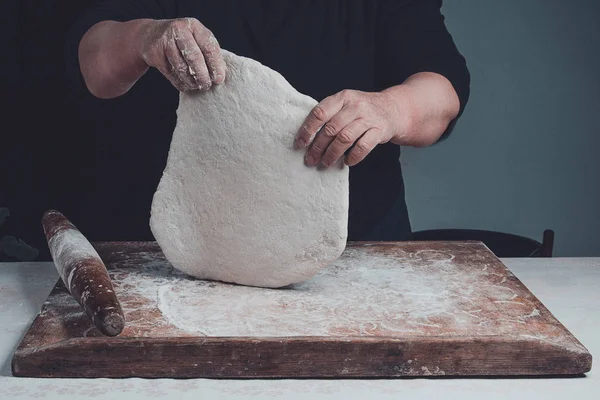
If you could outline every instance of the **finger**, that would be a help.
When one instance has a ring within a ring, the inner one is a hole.
[[[167,45],[165,50],[165,54],[171,66],[173,71],[185,85],[187,90],[192,90],[198,87],[197,86],[195,79],[190,72],[190,69],[188,65],[180,51],[176,43],[178,39],[178,35],[175,31],[173,34],[173,41]]]
[[[322,164],[327,167],[328,167],[336,163],[344,154],[368,129],[368,127],[362,119],[356,119],[340,131],[336,136],[334,141],[330,144],[322,158]]]
[[[203,54],[209,75],[213,83],[219,84],[224,81],[226,73],[226,66],[224,61],[219,43],[211,31],[204,27],[201,23],[197,23],[193,29],[193,35]]]
[[[354,146],[347,155],[345,160],[345,164],[349,166],[354,166],[360,162],[379,144],[381,133],[380,129],[376,128],[371,128],[358,140]]]
[[[330,145],[336,138],[340,131],[351,123],[357,118],[357,113],[355,109],[348,107],[343,107],[340,111],[331,118],[321,129],[312,143],[305,157],[307,166],[313,166],[321,162],[323,156]],[[358,139],[358,135],[353,141]]]
[[[178,90],[182,92],[188,91],[189,90],[187,86],[180,80],[178,76],[174,71],[170,71],[159,68],[159,70],[171,83]]]
[[[196,88],[203,90],[208,90],[212,85],[212,84],[203,54],[194,37],[191,32],[183,32],[179,36],[175,37],[175,41],[181,55],[187,65],[189,74],[193,77]]]
[[[326,98],[313,108],[303,123],[296,136],[295,144],[295,148],[301,148],[305,147],[311,143],[322,126],[343,108],[344,102],[340,95],[334,95]]]
[[[165,55],[162,63],[156,67],[171,83],[172,85],[180,91],[187,91],[185,84],[180,80],[178,76],[172,68],[168,60]]]

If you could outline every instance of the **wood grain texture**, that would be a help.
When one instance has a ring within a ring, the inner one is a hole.
[[[256,301],[256,294],[244,287],[213,282],[194,281],[172,270],[154,243],[97,243],[96,248],[106,264],[122,304],[128,324],[120,337],[108,338],[100,335],[79,309],[59,281],[13,357],[13,374],[20,376],[55,377],[224,377],[247,378],[298,377],[347,377],[577,375],[591,370],[591,355],[572,335],[484,245],[475,242],[351,243],[338,262],[303,286],[271,291],[260,300],[272,298],[273,303],[254,305],[262,310],[262,316],[248,308],[221,314],[208,313],[195,296],[237,296],[240,302]],[[214,318],[208,330],[204,323],[184,323],[173,319],[173,299],[180,300],[182,306],[195,307],[204,318]],[[342,284],[353,279],[339,294],[323,283],[329,279],[339,279]],[[316,308],[314,301],[325,297],[331,298],[330,307]],[[273,336],[272,331],[277,321],[285,322],[280,331],[286,336]],[[258,332],[253,336],[244,336],[240,326],[251,323],[255,325],[247,332]],[[297,326],[289,316],[292,311],[305,316]],[[378,287],[376,294],[359,297],[362,292]],[[233,336],[214,336],[215,328]],[[356,282],[358,271],[362,271],[364,283]],[[169,285],[186,289],[180,292],[169,289]],[[397,283],[400,275],[406,282]],[[319,323],[319,312],[325,317]]]

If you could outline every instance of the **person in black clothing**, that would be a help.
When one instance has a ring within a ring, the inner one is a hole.
[[[206,90],[228,78],[219,49],[224,48],[242,56],[253,58],[279,72],[299,91],[321,101],[308,116],[297,135],[296,148],[306,150],[306,166],[329,166],[342,157],[350,167],[349,240],[408,240],[411,232],[405,201],[400,161],[400,146],[426,147],[446,137],[463,111],[468,98],[470,81],[467,67],[444,24],[440,0],[260,0],[253,1],[235,0],[107,0],[94,5],[74,26],[67,45],[67,61],[73,84],[81,95],[107,99],[123,96],[142,105],[139,110],[123,108],[123,119],[135,114],[140,124],[118,138],[111,136],[110,127],[118,126],[118,120],[102,121],[106,126],[97,142],[103,144],[95,150],[100,173],[98,185],[106,181],[104,192],[121,202],[104,213],[81,213],[79,222],[92,230],[94,221],[80,221],[86,218],[111,218],[111,213],[120,214],[110,228],[99,234],[89,233],[96,240],[151,240],[147,224],[151,198],[165,164],[173,126],[149,133],[143,121],[155,115],[174,118],[179,91]],[[97,99],[99,107],[109,107]],[[127,148],[127,155],[118,152]]]

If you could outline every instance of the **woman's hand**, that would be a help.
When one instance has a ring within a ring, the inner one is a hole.
[[[343,157],[346,165],[353,166],[360,162],[379,144],[390,142],[395,144],[422,147],[435,143],[439,139],[459,110],[459,100],[450,82],[444,77],[438,74],[425,72],[416,74],[410,77],[402,84],[380,92],[364,92],[353,90],[345,90],[326,98],[314,108],[304,122],[296,137],[295,145],[297,149],[308,147],[304,160],[308,166],[315,166],[319,164],[329,167]]]
[[[156,68],[180,91],[199,90],[204,91],[210,89],[212,85],[222,83],[225,77],[225,65],[218,42],[211,31],[194,18],[182,18],[178,19],[151,21],[145,28],[145,33],[141,36],[140,53],[147,65]]]
[[[213,85],[224,81],[226,71],[219,44],[211,32],[193,17],[168,20],[139,19],[125,22],[103,21],[96,24],[86,32],[79,44],[78,54],[81,71],[88,89],[96,97],[108,99],[123,95],[145,74],[150,67],[156,67],[179,91],[198,90],[207,90]]]
[[[305,159],[307,166],[314,166],[320,163],[327,167],[336,163],[348,149],[352,148],[344,160],[347,165],[352,166],[363,160],[373,149],[376,145],[394,140],[405,120],[393,99],[386,92],[374,93],[364,92],[353,90],[345,90],[325,99],[312,110],[299,131],[295,144],[297,149],[310,145],[306,153]]]

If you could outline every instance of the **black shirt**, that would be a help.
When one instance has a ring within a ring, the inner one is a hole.
[[[344,89],[378,91],[401,83],[412,74],[426,71],[439,73],[450,80],[460,99],[462,113],[469,94],[469,74],[465,63],[446,28],[440,9],[442,0],[220,0],[111,0],[98,3],[85,14],[74,27],[67,46],[67,58],[74,91],[79,93],[79,117],[86,128],[81,134],[90,135],[90,175],[80,183],[86,185],[87,195],[79,199],[76,225],[95,240],[151,240],[148,224],[151,199],[164,167],[175,120],[178,97],[177,90],[155,70],[149,71],[126,95],[114,100],[96,100],[85,89],[77,59],[77,48],[83,34],[93,25],[104,20],[125,21],[142,18],[162,19],[195,17],[213,32],[223,49],[255,59],[281,73],[297,90],[318,100]],[[350,169],[349,240],[406,240],[410,233],[400,162],[400,146],[386,144],[379,146],[361,163]]]

